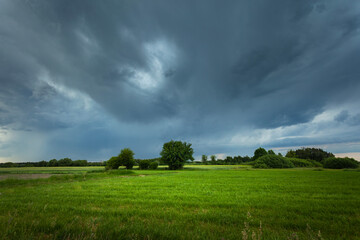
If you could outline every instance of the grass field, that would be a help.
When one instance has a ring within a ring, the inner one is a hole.
[[[0,239],[240,239],[256,237],[261,234],[261,239],[316,239],[320,229],[322,239],[360,239],[360,171],[305,169],[277,170],[260,170],[252,169],[247,166],[191,166],[181,171],[170,171],[162,169],[152,171],[124,170],[105,172],[100,167],[0,169],[1,174],[58,173],[46,179],[9,179],[0,181]]]

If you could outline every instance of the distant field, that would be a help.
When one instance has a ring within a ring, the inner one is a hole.
[[[360,171],[305,169],[277,170],[260,170],[252,169],[247,166],[207,166],[190,165],[183,171],[170,171],[161,169],[153,171],[123,170],[103,172],[104,167],[85,167],[0,169],[0,174],[57,173],[48,179],[9,179],[0,181],[0,239],[226,239],[242,239],[246,236],[252,240],[252,234],[258,235],[261,231],[261,239],[316,239],[319,230],[323,239],[360,239]]]

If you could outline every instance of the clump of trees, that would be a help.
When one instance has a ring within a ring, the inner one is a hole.
[[[122,149],[118,156],[114,157],[116,156],[111,157],[106,163],[106,168],[109,169],[117,169],[121,166],[125,166],[127,170],[128,169],[132,169],[135,164],[134,156],[134,152],[129,148],[125,148],[123,149]]]
[[[286,155],[286,157],[282,157],[281,155],[277,155],[271,150],[267,151],[263,148],[259,148],[255,150],[253,159],[256,160],[252,163],[255,168],[279,168],[302,167],[321,167],[334,169],[353,168],[358,168],[360,165],[355,159],[346,157],[344,158],[336,158],[333,153],[327,152],[319,148],[303,148],[295,150],[289,150]]]
[[[136,160],[138,161],[139,169],[141,170],[145,170],[149,169],[153,170],[157,169],[159,164],[157,163],[159,162],[150,159],[146,159],[144,160]]]
[[[334,154],[325,151],[319,148],[300,148],[302,149],[293,150],[289,150],[286,155],[286,157],[292,158],[309,159],[314,160],[319,162],[323,162],[326,158],[335,157]]]
[[[279,153],[277,156],[274,151],[270,150],[266,151],[264,148],[259,148],[255,150],[253,159],[256,160],[252,163],[255,168],[279,168],[302,167],[323,167],[319,159],[323,159],[318,156],[330,156],[334,154],[328,153],[320,149],[298,149],[301,151],[295,150],[289,150],[285,157],[281,157],[283,156]],[[308,156],[312,157],[317,159],[303,159],[298,157],[297,152],[303,157]]]
[[[352,158],[347,158],[349,157],[341,158],[331,157],[326,159],[325,159],[323,164],[324,168],[334,169],[353,168],[358,168],[359,166],[359,162]]]
[[[191,149],[191,144],[185,143],[187,142],[175,141],[171,140],[171,141],[164,144],[163,147],[162,151],[160,153],[162,161],[168,165],[170,170],[173,170],[182,169],[184,165],[188,160],[192,161],[194,160],[193,155],[194,152],[192,148]]]

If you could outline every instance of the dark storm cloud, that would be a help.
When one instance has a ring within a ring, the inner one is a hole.
[[[130,124],[138,124],[131,134],[146,141],[151,136],[159,143],[169,138],[192,139],[231,138],[231,134],[246,129],[267,129],[306,123],[329,108],[352,102],[358,102],[360,49],[359,45],[360,7],[357,1],[252,1],[100,1],[60,0],[56,1],[34,0],[9,0],[0,2],[0,125],[39,131],[51,131],[70,128],[87,122],[89,131],[99,136],[92,146],[106,142],[115,138],[105,130],[103,134],[96,132],[96,124],[106,124],[107,118],[116,117],[119,130]],[[358,123],[355,112],[351,118],[342,111],[334,120],[354,126]],[[79,135],[88,136],[84,128],[76,127]],[[86,149],[88,138],[84,138],[80,147]],[[91,122],[92,115],[104,116]],[[157,127],[172,122],[162,131]],[[125,128],[120,134],[130,135]],[[145,128],[154,129],[144,135]],[[65,141],[68,136],[63,135],[59,141]],[[306,141],[298,137],[296,144]],[[139,149],[134,139],[132,146]]]

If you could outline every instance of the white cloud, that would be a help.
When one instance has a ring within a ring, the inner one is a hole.
[[[152,92],[159,88],[164,81],[166,76],[165,76],[167,72],[172,70],[176,66],[176,62],[178,58],[178,50],[174,44],[164,39],[161,39],[151,42],[144,43],[142,47],[146,58],[147,64],[147,69],[142,69],[128,65],[122,66],[119,67],[119,72],[130,72],[131,76],[129,82],[133,84],[139,88],[143,90]]]
[[[360,152],[350,152],[348,153],[338,153],[334,155],[337,157],[345,157],[354,158],[356,160],[360,161]]]
[[[300,147],[317,147],[336,152],[347,151],[356,151],[360,150],[360,145],[351,141],[358,139],[357,133],[360,131],[360,126],[352,124],[340,123],[335,120],[335,116],[344,110],[337,108],[335,109],[328,109],[314,117],[314,119],[310,122],[287,126],[270,129],[251,129],[239,132],[233,135],[229,143],[234,146],[244,147],[265,146],[270,146],[275,150],[281,152],[285,152],[290,149],[296,149]],[[352,111],[352,117],[359,113]],[[323,144],[318,144],[320,142]]]

